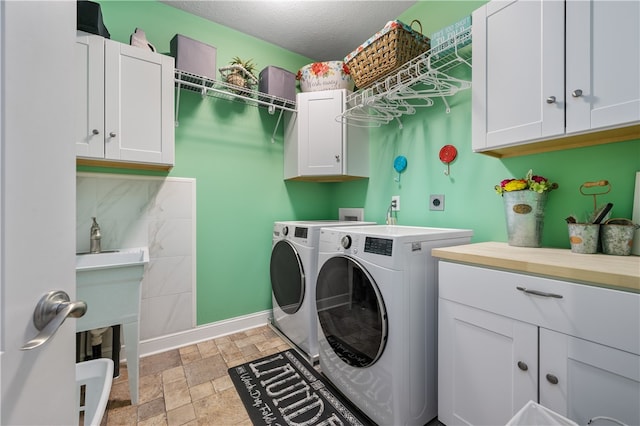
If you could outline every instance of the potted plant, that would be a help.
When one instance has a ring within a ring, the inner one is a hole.
[[[254,73],[257,69],[253,59],[244,60],[236,56],[230,61],[229,66],[221,68],[219,69],[223,77],[224,81],[232,85],[242,88],[251,88],[258,84],[258,80]]]
[[[546,177],[534,175],[531,169],[523,179],[515,179],[511,178],[502,180],[500,184],[494,187],[495,191],[503,197],[507,224],[508,244],[513,246],[530,247],[541,247],[541,241],[545,206],[548,192],[558,188],[558,184],[550,182]]]

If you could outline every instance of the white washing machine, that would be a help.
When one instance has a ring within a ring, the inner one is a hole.
[[[270,273],[272,288],[273,315],[272,324],[312,362],[316,362],[318,355],[317,322],[315,303],[315,281],[317,274],[317,259],[320,230],[322,226],[359,226],[376,224],[374,222],[352,221],[281,221],[274,223],[272,250],[270,264]]]
[[[437,416],[437,260],[431,256],[432,248],[470,243],[471,230],[379,225],[378,226],[343,228],[323,228],[320,235],[316,289],[320,368],[323,374],[351,401],[374,422],[380,425],[424,425]]]

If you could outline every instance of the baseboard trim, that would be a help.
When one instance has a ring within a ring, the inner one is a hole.
[[[261,326],[267,325],[272,314],[272,310],[268,310],[244,316],[229,319],[197,327],[193,329],[156,338],[141,341],[139,349],[140,357],[144,357],[208,340],[239,332]],[[122,355],[125,353],[123,348]]]

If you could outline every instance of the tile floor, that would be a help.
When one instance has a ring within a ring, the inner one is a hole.
[[[199,425],[251,425],[249,418],[230,378],[227,373],[228,368],[291,348],[268,325],[142,358],[140,362],[140,380],[139,403],[131,406],[126,366],[120,366],[120,377],[114,380],[106,412],[101,425],[167,425],[171,426],[184,425],[192,426]]]

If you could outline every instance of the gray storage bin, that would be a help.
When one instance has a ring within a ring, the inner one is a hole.
[[[170,53],[175,59],[175,68],[190,73],[215,81],[217,72],[216,61],[216,55],[217,49],[214,47],[199,41],[190,38],[180,34],[176,34],[170,41]]]
[[[259,73],[259,85],[258,90],[263,93],[282,98],[295,102],[296,98],[296,80],[294,74],[284,69],[273,66],[268,66]]]

